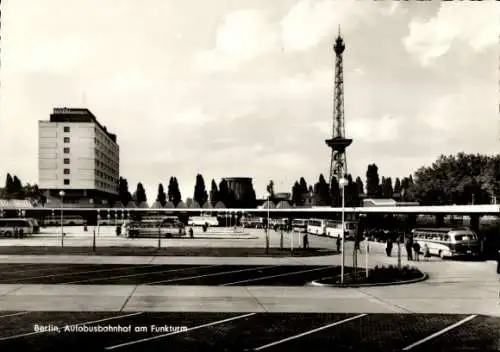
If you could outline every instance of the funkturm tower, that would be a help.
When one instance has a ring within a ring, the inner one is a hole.
[[[335,177],[339,180],[347,175],[347,171],[346,148],[352,143],[352,139],[345,138],[344,94],[343,63],[343,53],[345,49],[345,44],[340,34],[340,30],[333,47],[335,54],[335,68],[334,91],[333,103],[334,107],[333,112],[333,127],[332,138],[325,140],[326,143],[331,149],[330,169],[328,183]]]

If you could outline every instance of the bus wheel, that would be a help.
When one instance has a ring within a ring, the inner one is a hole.
[[[12,237],[12,233],[10,231],[6,231],[8,232],[5,232],[5,237]]]

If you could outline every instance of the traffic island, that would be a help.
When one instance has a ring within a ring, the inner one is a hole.
[[[355,274],[353,267],[345,268],[344,280],[342,284],[340,275],[323,279],[312,281],[310,285],[324,287],[347,287],[351,288],[356,287],[385,286],[394,285],[409,284],[423,281],[429,278],[427,274],[414,267],[406,266],[399,268],[392,265],[388,266],[377,266],[374,268],[368,270],[368,276],[364,269],[358,269]]]
[[[63,247],[53,246],[0,246],[0,255],[77,255],[112,256],[181,256],[226,257],[304,257],[325,256],[339,254],[335,251],[324,248],[302,248],[294,249],[292,253],[289,249],[282,249],[278,247],[271,247],[267,252],[265,248],[259,247],[172,247],[165,247],[159,248],[155,247],[121,246],[97,247],[93,251],[92,247],[72,246]]]

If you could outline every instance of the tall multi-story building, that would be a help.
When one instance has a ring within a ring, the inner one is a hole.
[[[54,204],[60,204],[61,198],[59,194],[62,189],[64,193],[63,202],[75,206],[100,206],[117,197],[119,181],[119,147],[116,136],[108,131],[105,126],[101,125],[96,118],[88,109],[76,108],[54,108],[49,121],[39,121],[39,187],[44,193],[47,199],[47,205]]]

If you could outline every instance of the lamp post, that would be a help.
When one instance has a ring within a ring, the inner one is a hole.
[[[342,218],[342,242],[341,261],[342,259],[341,268],[341,284],[343,284],[344,280],[344,276],[345,254],[345,202],[345,187],[348,183],[348,182],[345,178],[341,178],[339,181],[339,186],[341,187],[342,191],[342,210],[341,214]]]
[[[60,213],[61,231],[61,247],[65,246],[64,245],[64,241],[63,222],[63,208],[65,192],[62,189],[59,193],[59,195],[61,198],[61,206]]]
[[[266,236],[266,254],[270,253],[269,252],[269,235],[270,217],[270,199],[271,195],[269,192],[267,195],[267,217]]]

